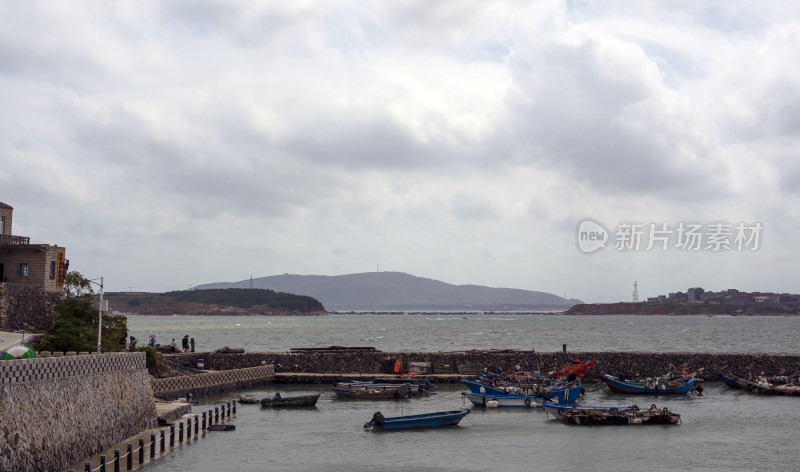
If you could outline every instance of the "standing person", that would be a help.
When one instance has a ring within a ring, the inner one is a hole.
[[[187,333],[182,340],[182,344],[183,352],[189,352],[189,337]]]
[[[176,346],[175,339],[173,338],[171,343],[170,344],[171,352],[175,352],[176,350]]]

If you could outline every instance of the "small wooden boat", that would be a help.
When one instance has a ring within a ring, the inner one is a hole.
[[[335,384],[332,389],[338,398],[365,399],[373,399],[404,398],[409,396],[411,385],[407,383],[402,385],[381,384],[361,383],[352,383],[348,384]]]
[[[482,393],[462,392],[462,394],[471,402],[476,406],[492,408],[497,407],[519,407],[534,408],[541,405],[542,398],[532,396]]]
[[[364,428],[372,428],[387,431],[392,430],[425,429],[457,425],[470,411],[467,409],[430,413],[386,418],[380,412],[376,412],[371,420],[364,424]]]
[[[309,395],[274,398],[264,398],[260,401],[262,407],[310,407],[315,406],[321,394],[315,394],[313,395]]]
[[[649,410],[641,410],[635,405],[628,407],[566,407],[558,405],[545,405],[545,408],[554,409],[564,423],[579,425],[634,425],[679,424],[681,420],[680,415],[672,412],[667,408],[658,408],[654,403]]]
[[[673,379],[656,378],[643,380],[623,380],[617,377],[606,374],[602,376],[602,381],[606,383],[611,391],[616,393],[637,394],[686,394],[695,386],[695,378],[693,374]]]
[[[800,385],[796,384],[786,384],[782,385],[763,385],[757,387],[757,391],[759,395],[773,395],[796,396],[800,396]]]
[[[238,400],[239,403],[244,404],[257,404],[261,402],[261,400],[254,398],[247,397],[243,396],[240,396]]]
[[[431,393],[437,390],[437,386],[431,382],[426,378],[411,378],[405,377],[401,378],[377,377],[373,379],[373,383],[380,384],[401,384],[408,383],[412,385],[412,392],[416,386],[421,394]]]

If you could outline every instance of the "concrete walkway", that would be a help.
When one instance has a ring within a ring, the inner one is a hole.
[[[0,331],[0,352],[4,352],[10,348],[15,345],[21,344],[23,336],[23,332],[12,332]],[[26,333],[25,336],[27,338],[29,337]]]

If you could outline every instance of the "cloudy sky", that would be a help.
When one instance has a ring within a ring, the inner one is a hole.
[[[538,290],[591,302],[629,301],[636,280],[641,298],[696,287],[798,293],[800,217],[800,5],[793,2],[449,1],[431,0],[291,2],[190,0],[101,2],[81,1],[0,2],[0,201],[14,207],[14,234],[66,247],[71,270],[105,279],[107,290],[170,291],[201,284],[288,273],[334,275],[373,271],[400,271],[445,282]],[[606,231],[607,243],[591,252],[581,245],[578,228],[587,219]],[[680,226],[694,225],[700,244],[688,245]],[[638,250],[631,238],[640,229],[644,229]]]

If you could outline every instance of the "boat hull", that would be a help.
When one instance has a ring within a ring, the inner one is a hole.
[[[269,408],[294,407],[310,407],[315,406],[321,394],[317,394],[313,395],[300,396],[281,398],[279,399],[265,398],[261,400],[261,406]]]
[[[473,405],[483,407],[501,407],[534,408],[541,405],[542,399],[533,396],[513,395],[505,395],[473,393],[464,393],[465,396]]]
[[[468,414],[470,410],[464,409],[462,410],[456,410],[406,416],[385,418],[381,421],[376,421],[376,416],[380,415],[377,412],[370,423],[365,424],[365,427],[372,427],[376,430],[390,431],[437,428],[456,425]]]
[[[585,406],[581,407],[575,406],[571,407],[543,405],[547,408],[553,410],[564,423],[578,425],[651,425],[680,424],[680,415],[672,412],[665,408],[658,408],[653,404],[649,410],[640,410],[637,406],[627,407],[593,407]]]
[[[615,393],[660,395],[658,394],[687,394],[693,387],[695,383],[695,378],[693,377],[680,381],[664,381],[658,380],[650,382],[626,381],[621,381],[614,377],[609,375],[604,375],[602,379],[608,386],[611,391]]]
[[[582,389],[580,386],[560,387],[551,388],[545,387],[543,392],[532,395],[523,395],[535,398],[546,398],[552,401],[557,401],[560,403],[572,403],[577,402],[580,397]],[[460,381],[466,385],[472,394],[503,395],[512,395],[504,389],[488,386],[475,381],[465,380]],[[483,387],[483,392],[480,391]]]
[[[396,399],[408,397],[410,392],[410,385],[390,386],[368,385],[352,385],[347,387],[337,386],[331,387],[338,398],[359,399],[388,399],[392,398]]]

